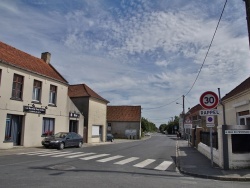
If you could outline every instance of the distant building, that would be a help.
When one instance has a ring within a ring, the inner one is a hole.
[[[85,84],[78,84],[76,85],[70,85],[69,88],[68,92],[69,96],[74,103],[80,111],[84,116],[85,117],[84,126],[84,142],[89,143],[98,142],[102,142],[106,141],[107,123],[106,125],[107,109],[107,105],[109,101],[103,98],[95,92]]]
[[[107,129],[108,133],[112,133],[113,134],[115,138],[122,138],[137,139],[141,138],[141,106],[108,106],[107,109],[107,121],[108,125]]]

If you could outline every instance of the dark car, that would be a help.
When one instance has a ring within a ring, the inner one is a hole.
[[[83,137],[80,135],[74,132],[60,132],[55,134],[44,138],[42,142],[42,145],[47,148],[51,147],[54,148],[63,149],[66,147],[82,147],[83,141]]]
[[[113,142],[114,140],[114,136],[112,134],[108,133],[107,136],[107,141],[109,141]]]

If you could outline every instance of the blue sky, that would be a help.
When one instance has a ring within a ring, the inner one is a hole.
[[[220,87],[222,97],[243,81],[249,77],[250,66],[249,61],[249,50],[245,6],[242,0],[228,0],[224,13],[206,61],[194,86],[190,92],[189,91],[195,80],[203,62],[220,16],[225,0],[133,0],[6,0],[0,0],[0,40],[34,56],[40,57],[42,52],[48,52],[52,54],[51,63],[65,78],[71,84],[85,83],[104,98],[110,101],[109,105],[142,105],[142,116],[153,122],[158,126],[163,123],[167,123],[173,116],[178,115],[182,112],[182,106],[175,103],[182,103],[182,95],[185,95],[185,108],[192,107],[199,103],[199,97],[206,91],[212,91],[217,92]]]

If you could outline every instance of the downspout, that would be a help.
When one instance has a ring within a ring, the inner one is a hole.
[[[223,150],[223,168],[224,170],[228,170],[229,168],[229,164],[228,149],[228,137],[225,133],[226,128],[227,129],[226,125],[225,110],[225,105],[222,103],[221,98],[220,92],[220,88],[218,88],[219,97],[219,101],[222,106],[223,110],[223,118],[222,133]]]

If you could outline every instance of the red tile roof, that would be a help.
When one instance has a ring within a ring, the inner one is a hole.
[[[68,90],[68,95],[70,98],[81,97],[92,97],[103,101],[107,103],[109,103],[109,101],[107,101],[107,100],[103,98],[95,92],[85,84],[79,84],[75,85],[69,85]]]
[[[232,90],[221,99],[223,101],[240,93],[248,89],[250,89],[250,77],[249,77],[239,85]]]
[[[13,66],[42,75],[56,80],[64,83],[68,83],[56,70],[51,64],[47,64],[46,62],[41,59],[37,58],[17,49],[6,44],[0,41],[0,62]]]
[[[141,121],[141,106],[107,106],[107,121],[116,121],[120,122],[121,121],[136,122]]]

